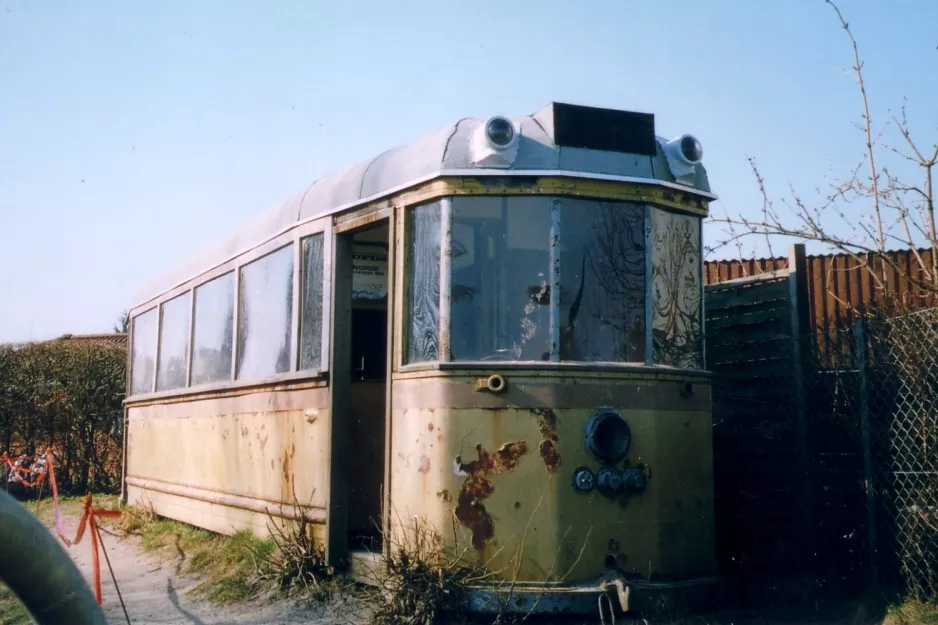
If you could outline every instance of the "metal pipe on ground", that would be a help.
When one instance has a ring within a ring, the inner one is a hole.
[[[106,625],[106,620],[83,576],[64,549],[47,529],[16,500],[5,492],[0,491],[0,579],[22,602],[39,625],[69,623],[73,625]]]

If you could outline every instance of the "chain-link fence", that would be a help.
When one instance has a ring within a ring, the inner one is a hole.
[[[870,582],[922,599],[938,599],[938,428],[938,308],[897,318],[859,322],[852,327],[793,338],[753,334],[747,339],[737,331],[722,345],[719,336],[707,335],[717,353],[713,394],[718,553],[724,573],[751,580],[808,577],[821,589],[857,589]]]
[[[865,403],[861,402],[861,418],[866,414],[870,425],[869,453],[871,457],[875,539],[878,563],[886,581],[898,583],[906,593],[921,599],[938,598],[938,485],[938,309],[926,311],[882,321],[871,322],[865,327],[869,349],[861,374],[866,383]]]

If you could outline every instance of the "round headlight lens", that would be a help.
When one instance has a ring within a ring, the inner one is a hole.
[[[605,464],[614,464],[626,457],[631,441],[631,433],[627,423],[619,414],[610,409],[601,409],[588,420],[585,435],[587,448],[596,459]]]
[[[699,141],[694,137],[690,135],[686,135],[681,139],[680,146],[681,152],[685,159],[692,163],[698,163],[702,158],[702,147]]]
[[[500,148],[504,148],[511,144],[514,137],[515,131],[513,126],[509,120],[501,117],[495,117],[488,121],[486,127],[486,136],[493,146]]]

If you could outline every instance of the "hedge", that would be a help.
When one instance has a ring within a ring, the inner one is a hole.
[[[14,345],[0,345],[0,453],[5,451],[11,456],[40,453],[51,447],[55,456],[57,482],[62,492],[113,492],[119,490],[122,460],[123,414],[122,403],[125,393],[126,340],[81,340],[64,338],[51,341]],[[125,339],[120,334],[110,338]]]

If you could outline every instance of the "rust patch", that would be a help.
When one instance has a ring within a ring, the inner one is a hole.
[[[425,456],[421,456],[420,466],[418,472],[425,474],[429,472],[431,467],[430,465],[430,461],[429,457]]]
[[[459,491],[455,515],[462,525],[470,530],[472,544],[475,549],[481,551],[485,549],[486,542],[494,537],[494,521],[482,502],[493,494],[494,487],[490,479],[493,475],[509,472],[515,469],[520,458],[529,451],[526,441],[520,441],[505,444],[494,453],[487,450],[480,444],[476,446],[478,459],[465,465],[460,458],[456,459],[459,471],[467,475]]]
[[[539,450],[539,454],[546,467],[549,472],[555,472],[560,464],[560,455],[553,441],[549,440],[544,440],[540,443]]]
[[[265,449],[269,436],[265,435],[263,439],[259,438],[260,442],[260,447],[262,451]]]
[[[428,426],[428,430],[429,432],[433,432],[434,430],[434,425],[431,423],[429,423]]]
[[[556,415],[551,408],[533,408],[529,411],[538,418],[539,424],[539,430],[543,439],[539,446],[539,454],[545,466],[549,472],[555,472],[561,463],[561,457],[557,449],[558,436],[556,427],[557,421]]]
[[[291,470],[291,459],[292,455],[285,449],[283,454],[282,463],[282,467],[283,477],[286,484],[290,484]]]
[[[247,427],[243,425],[242,424],[241,430],[241,434],[243,437],[247,437],[249,435],[249,431]]]
[[[444,502],[451,502],[452,496],[449,490],[443,489],[437,493],[438,498]]]
[[[530,408],[530,412],[536,416],[539,421],[539,430],[542,437],[548,440],[557,441],[558,439],[556,429],[557,417],[551,408]]]

